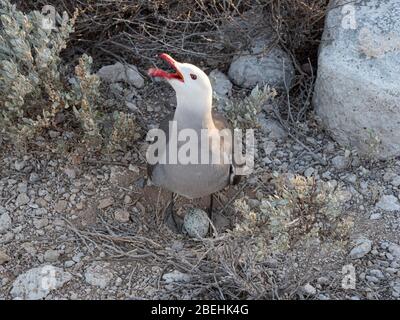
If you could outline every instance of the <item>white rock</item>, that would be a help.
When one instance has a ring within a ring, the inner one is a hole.
[[[15,161],[14,166],[17,171],[21,171],[26,166],[26,162],[22,160],[23,161],[17,161],[19,160]]]
[[[0,234],[2,234],[9,230],[11,228],[12,222],[12,221],[8,213],[6,212],[5,212],[0,215]]]
[[[388,248],[388,250],[392,256],[396,258],[396,259],[400,259],[400,245],[394,244],[390,244]]]
[[[62,270],[62,269],[49,265],[45,265],[45,266],[34,268],[18,276],[16,280],[14,281],[12,289],[10,293],[14,299],[36,300],[45,298],[51,291],[61,288],[66,283],[72,279],[71,274]]]
[[[174,272],[167,273],[162,276],[163,280],[167,281],[166,282],[166,283],[183,282],[189,282],[191,279],[190,275],[186,274],[176,270],[172,271]]]
[[[324,35],[320,46],[318,73],[313,101],[318,115],[332,135],[339,143],[356,148],[359,154],[385,159],[400,155],[400,85],[400,1],[369,0],[365,6],[361,0],[351,4],[351,8],[343,6],[349,2],[345,0],[332,0],[327,14]],[[354,19],[347,13],[351,10],[354,14]]]
[[[47,262],[54,262],[58,261],[59,257],[60,257],[60,253],[56,250],[47,250],[44,254],[44,260]]]
[[[382,214],[379,212],[375,212],[377,213],[372,213],[370,217],[371,220],[378,220],[382,218]]]
[[[343,170],[347,168],[349,164],[349,159],[343,156],[336,156],[331,160],[332,164],[335,168],[339,170]]]
[[[135,65],[124,65],[118,62],[113,65],[104,66],[96,73],[100,78],[107,82],[113,83],[121,81],[125,82],[134,86],[141,89],[144,85],[144,80]]]
[[[400,281],[398,280],[391,283],[392,292],[392,296],[396,298],[400,298]]]
[[[274,87],[284,87],[285,83],[290,88],[294,75],[294,68],[290,56],[284,51],[277,47],[268,50],[270,44],[270,40],[255,39],[250,55],[248,52],[241,56],[235,56],[230,66],[228,74],[230,79],[237,85],[246,88],[253,88],[257,85],[262,86],[268,84]]]
[[[359,239],[356,243],[356,245],[351,251],[349,255],[351,259],[359,259],[363,257],[371,251],[372,245],[372,241],[367,239]]]
[[[317,292],[316,288],[314,287],[310,284],[306,284],[302,289],[302,293],[306,295],[311,296],[315,295]]]
[[[384,195],[379,201],[376,205],[376,207],[382,210],[391,212],[396,211],[400,211],[400,205],[399,201],[395,196],[391,195]]]
[[[26,193],[20,193],[17,198],[16,200],[16,204],[18,207],[26,204],[29,203],[30,200]]]
[[[96,286],[102,288],[106,288],[113,278],[113,274],[109,268],[109,264],[108,263],[98,262],[94,262],[87,268],[84,275],[85,277],[85,281],[91,285]]]
[[[190,237],[195,238],[203,238],[207,235],[210,225],[207,213],[202,210],[196,208],[192,208],[185,214],[183,226],[186,231]]]
[[[396,187],[399,187],[400,185],[400,176],[398,175],[396,175],[391,182],[392,185]]]
[[[223,73],[216,69],[212,71],[211,71],[209,75],[209,77],[213,90],[218,96],[223,97],[227,97],[231,96],[232,92],[232,84],[227,76]]]

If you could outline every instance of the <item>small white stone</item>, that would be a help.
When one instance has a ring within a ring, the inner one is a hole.
[[[307,285],[303,286],[302,290],[303,294],[310,296],[314,296],[317,292],[316,288],[310,284],[305,284]]]
[[[29,203],[30,199],[26,193],[20,193],[17,198],[16,200],[16,204],[18,207]]]
[[[189,282],[191,279],[190,275],[186,274],[176,270],[172,271],[174,272],[167,273],[162,276],[163,280],[167,281],[166,282],[166,283],[183,282]]]
[[[372,245],[372,241],[367,239],[359,239],[356,244],[356,245],[351,251],[349,255],[351,259],[359,259],[363,257],[371,251]]]
[[[2,234],[9,230],[11,228],[12,222],[12,221],[8,213],[6,212],[5,212],[0,215],[0,234]]]
[[[376,207],[382,210],[390,212],[396,211],[400,211],[400,205],[399,201],[395,196],[391,195],[384,195],[379,201],[376,205]]]

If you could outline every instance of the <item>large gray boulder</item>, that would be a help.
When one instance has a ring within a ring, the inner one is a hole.
[[[314,103],[317,114],[335,139],[340,143],[357,149],[360,154],[379,159],[387,159],[400,155],[400,0],[362,0],[352,3],[346,0],[332,0],[327,15],[325,29],[319,55],[318,75],[315,88]]]

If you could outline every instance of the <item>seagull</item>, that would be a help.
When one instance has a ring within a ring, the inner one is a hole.
[[[178,135],[183,129],[192,129],[200,137],[205,132],[209,140],[228,128],[232,134],[232,130],[227,121],[222,115],[214,111],[212,107],[212,87],[208,76],[197,66],[187,63],[180,63],[165,53],[158,56],[167,63],[175,72],[169,72],[156,68],[149,69],[148,76],[165,79],[175,91],[177,104],[175,111],[168,116],[160,123],[159,128],[165,133],[166,139],[165,147],[160,152],[168,153],[169,145],[174,143],[179,147],[183,145],[183,141],[176,141],[178,137],[174,137],[175,141],[171,141],[170,132],[170,121],[174,121]],[[191,199],[201,198],[210,195],[210,204],[208,210],[209,216],[212,220],[213,194],[230,185],[238,184],[240,176],[235,174],[235,165],[230,162],[208,163],[178,163],[168,163],[168,158],[166,163],[156,163],[147,167],[148,176],[154,184],[172,192],[172,198],[171,202],[172,208],[175,194]],[[230,156],[233,160],[233,139],[222,139],[217,147],[211,143],[205,144],[199,139],[198,150],[204,150],[209,153],[210,159],[214,156],[219,157]],[[170,210],[173,218],[173,209]]]

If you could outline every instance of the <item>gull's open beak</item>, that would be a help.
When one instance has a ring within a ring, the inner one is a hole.
[[[179,70],[177,64],[177,63],[172,57],[165,53],[161,53],[159,57],[168,63],[175,71],[174,73],[169,73],[161,69],[153,68],[149,69],[148,71],[148,75],[152,77],[154,77],[163,78],[168,80],[175,79],[179,81],[184,82],[184,78],[182,74]]]

